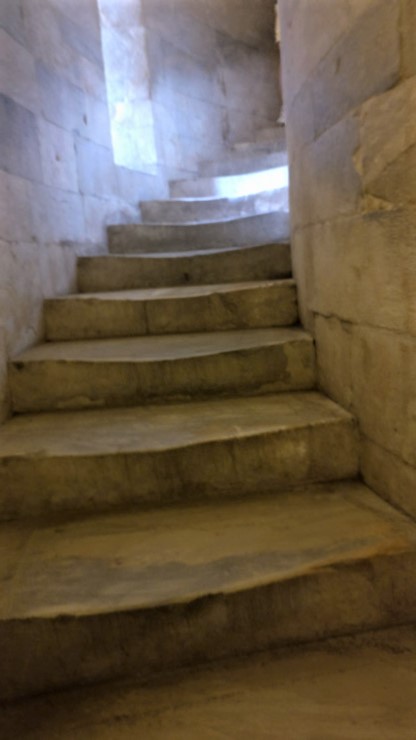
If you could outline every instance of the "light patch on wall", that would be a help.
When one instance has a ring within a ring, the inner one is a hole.
[[[157,163],[157,157],[150,89],[146,41],[146,32],[141,23],[141,10],[139,0],[122,0],[116,3],[112,0],[99,0],[102,43],[111,126],[111,132],[115,164],[139,171],[152,172]]]

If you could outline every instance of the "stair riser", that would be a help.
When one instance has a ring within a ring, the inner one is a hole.
[[[289,244],[271,244],[245,250],[231,250],[227,252],[176,257],[130,258],[104,257],[80,258],[78,262],[78,284],[80,292],[90,292],[188,285],[207,285],[222,282],[236,282],[284,278],[291,277],[291,257]]]
[[[199,172],[202,177],[212,176],[210,177],[245,174],[269,169],[270,168],[287,166],[288,162],[287,152],[280,152],[274,151],[271,153],[250,153],[245,156],[240,153],[229,157],[220,162],[205,162],[200,165]]]
[[[289,210],[288,195],[288,188],[235,199],[224,199],[185,201],[150,201],[141,203],[141,211],[144,224],[158,224],[163,223],[178,224],[223,221],[254,216],[273,212],[279,210]]]
[[[0,503],[0,519],[11,519],[28,516],[43,516],[48,513],[65,511],[96,512],[113,510],[136,504],[149,504],[156,506],[169,502],[254,494],[260,491],[275,491],[307,482],[321,482],[353,478],[358,474],[358,435],[353,421],[345,420],[245,437],[193,444],[187,447],[150,452],[119,453],[116,448],[112,453],[83,456],[81,447],[78,455],[45,457],[40,450],[38,456],[5,458],[0,462],[0,488],[2,492]]]
[[[134,406],[146,402],[151,403],[204,397],[223,394],[236,395],[253,393],[308,390],[315,386],[315,354],[312,340],[304,339],[273,346],[246,349],[206,356],[147,362],[120,361],[100,362],[74,361],[15,362],[10,365],[10,385],[14,412],[19,413],[111,407]]]
[[[241,247],[287,240],[290,233],[289,214],[285,212],[278,212],[230,221],[193,225],[155,225],[151,226],[132,224],[128,224],[108,227],[108,241],[110,254],[144,254],[174,250],[187,251],[209,249],[216,249],[237,246]]]
[[[295,283],[264,285],[260,287],[226,292],[213,292],[207,295],[179,298],[164,298],[145,301],[86,297],[82,299],[50,300],[45,302],[46,338],[51,341],[156,335],[291,326],[297,322],[298,316]]]
[[[0,673],[0,698],[9,699],[86,684],[130,677],[141,680],[177,668],[250,653],[288,644],[308,641],[414,621],[416,617],[416,592],[414,586],[416,554],[409,552],[344,563],[341,568],[327,568],[277,583],[229,594],[217,594],[197,601],[153,609],[69,618],[32,619],[0,623],[0,642],[2,657],[2,669]]]
[[[287,167],[279,167],[272,169],[267,169],[262,171],[236,175],[228,175],[216,177],[203,177],[195,179],[178,180],[170,182],[170,193],[172,198],[192,197],[238,197],[245,196],[276,188],[287,187],[288,183],[288,176]]]

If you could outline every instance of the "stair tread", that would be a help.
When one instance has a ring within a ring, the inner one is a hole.
[[[52,361],[71,362],[107,363],[128,362],[138,363],[164,361],[173,361],[179,359],[224,354],[300,341],[313,342],[311,335],[297,328],[278,328],[252,329],[155,336],[145,336],[109,339],[100,339],[73,341],[51,342],[36,346],[22,354],[14,360],[15,364]]]
[[[0,603],[0,619],[52,618],[65,615],[76,617],[151,608],[188,602],[210,595],[232,593],[290,579],[305,577],[314,572],[380,556],[416,550],[416,528],[408,519],[391,508],[359,482],[343,482],[310,487],[273,496],[259,496],[252,499],[177,507],[156,511],[124,513],[56,523],[4,525],[0,531],[0,549],[6,555],[0,561],[0,579],[10,578],[9,597]]]
[[[223,255],[234,254],[251,252],[252,254],[256,250],[260,250],[265,247],[272,247],[276,245],[290,247],[289,242],[285,239],[271,242],[267,244],[263,243],[240,246],[236,245],[212,247],[204,249],[196,249],[183,250],[173,249],[165,252],[161,251],[127,254],[100,254],[78,258],[80,262],[94,260],[160,260],[172,260],[184,258],[218,256]]]
[[[352,416],[326,397],[316,392],[300,392],[215,400],[156,406],[36,414],[13,418],[0,428],[0,463],[7,464],[7,459],[33,456],[37,458],[128,454],[138,452],[155,452],[168,449],[175,449],[206,443],[283,432],[289,429],[354,422]]]
[[[292,279],[245,281],[233,283],[222,283],[207,285],[191,285],[136,289],[72,294],[55,297],[47,301],[57,302],[94,300],[101,301],[157,301],[166,299],[202,297],[218,293],[232,293],[257,289],[266,289],[275,285],[294,286],[296,282]]]

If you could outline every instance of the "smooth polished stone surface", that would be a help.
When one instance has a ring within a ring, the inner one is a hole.
[[[26,702],[4,709],[0,721],[0,732],[6,738],[17,737],[21,740],[122,740],[141,738],[148,740],[195,740],[195,731],[202,740],[343,740],[414,740],[416,720],[415,697],[416,691],[416,631],[413,626],[366,633],[355,637],[337,638],[316,645],[282,650],[199,670],[173,674],[160,685],[139,686],[132,684],[121,684],[83,690]]]
[[[286,326],[296,323],[298,315],[295,281],[290,280],[219,284],[208,286],[185,286],[100,293],[76,294],[47,300],[44,306],[46,330],[46,337],[48,341],[109,338],[129,336],[166,334]]]
[[[206,285],[223,282],[235,282],[283,278],[291,277],[291,257],[289,243],[281,244],[272,243],[261,246],[229,249],[186,252],[174,252],[128,256],[114,256],[86,257],[78,259],[78,284],[80,292],[87,292],[187,285]]]
[[[262,649],[272,645],[416,618],[416,592],[412,581],[416,559],[416,526],[359,483],[337,483],[329,485],[243,500],[100,517],[39,525],[4,525],[0,530],[5,538],[4,550],[9,553],[1,576],[9,582],[8,596],[2,600],[0,615],[0,640],[2,656],[0,691],[1,696],[68,686],[74,683],[107,679],[135,672],[141,675],[178,665]]]
[[[275,490],[309,481],[324,481],[354,477],[358,471],[358,436],[352,416],[318,393],[293,393],[137,408],[54,413],[16,417],[0,428],[0,510],[2,518],[30,515],[44,515],[52,511],[102,511],[138,503],[159,505],[165,501],[195,500],[208,497],[248,495],[263,490]]]
[[[131,406],[143,403],[226,395],[257,394],[281,391],[308,390],[315,386],[315,351],[312,337],[298,328],[269,328],[251,330],[158,336],[47,343],[27,351],[10,364],[9,377],[13,409],[18,413],[72,409]]]

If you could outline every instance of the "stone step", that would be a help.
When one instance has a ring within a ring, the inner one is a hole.
[[[250,152],[245,155],[239,153],[235,156],[226,157],[219,161],[210,161],[202,162],[199,167],[199,174],[203,177],[218,177],[230,175],[242,175],[250,173],[257,172],[278,167],[287,167],[288,163],[287,152],[282,152],[276,151],[271,153],[254,153]]]
[[[225,221],[191,224],[156,225],[128,224],[108,226],[108,243],[110,254],[121,254],[150,253],[172,251],[187,251],[224,248],[252,246],[273,242],[288,241],[290,232],[290,224],[289,213],[282,211]]]
[[[259,491],[276,491],[306,482],[326,481],[354,477],[358,471],[358,437],[355,422],[350,415],[328,399],[315,392],[286,394],[215,400],[163,406],[54,413],[15,417],[0,427],[0,516],[4,519],[29,516],[43,516],[47,513],[63,511],[102,511],[138,504],[160,505],[164,502],[255,494]]]
[[[191,197],[238,197],[275,189],[288,188],[289,169],[285,166],[245,174],[188,179],[174,180],[170,182],[170,194],[172,198]]]
[[[296,324],[298,317],[295,281],[290,280],[219,284],[206,286],[184,286],[70,295],[46,300],[44,305],[46,338],[50,341],[75,340],[211,331],[217,331],[286,326]]]
[[[413,624],[326,639],[218,662],[213,665],[194,665],[142,684],[140,680],[112,682],[54,694],[32,698],[4,705],[0,717],[0,735],[3,739],[40,740],[195,740],[195,727],[200,740],[369,740],[415,740],[416,650],[416,630]]]
[[[193,665],[284,645],[414,621],[416,617],[416,591],[413,584],[416,565],[416,528],[412,522],[380,500],[362,484],[345,482],[245,500],[216,502],[149,512],[132,512],[64,522],[44,522],[37,525],[3,526],[0,532],[0,581],[9,583],[9,598],[0,601],[0,644],[1,648],[0,697],[8,699],[76,686],[132,677],[141,682],[179,667]]]
[[[232,148],[236,152],[244,153],[255,152],[287,152],[286,131],[283,125],[259,130],[253,138],[249,141],[239,141],[234,143]]]
[[[251,330],[92,340],[87,341],[46,343],[30,349],[11,362],[9,368],[9,380],[13,411],[17,413],[130,406],[213,396],[264,393],[312,389],[315,384],[315,355],[312,337],[299,329],[268,328]]]
[[[233,198],[210,198],[178,199],[147,201],[141,202],[140,206],[143,224],[181,224],[190,223],[194,224],[233,220],[278,211],[289,211],[288,191],[287,187],[279,190],[274,190]]]
[[[206,285],[210,284],[286,278],[291,277],[291,256],[289,243],[273,243],[256,247],[186,252],[175,252],[129,256],[110,256],[84,257],[78,259],[78,289],[82,292],[110,291],[190,285]]]

